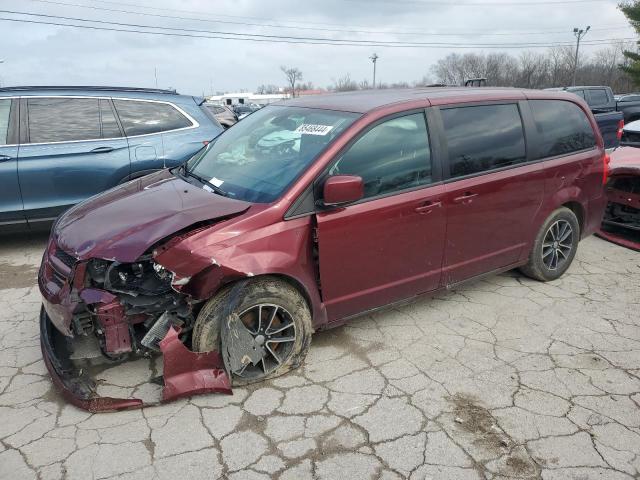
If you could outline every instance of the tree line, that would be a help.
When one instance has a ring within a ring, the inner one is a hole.
[[[533,51],[524,51],[516,55],[503,52],[481,53],[451,53],[437,61],[430,69],[429,73],[419,80],[388,83],[381,82],[376,84],[375,88],[404,88],[435,85],[449,85],[462,86],[466,80],[473,78],[486,78],[488,86],[529,88],[534,89],[569,86],[572,82],[575,63],[575,49],[568,46],[551,48],[543,52]],[[590,55],[582,53],[578,59],[578,67],[576,73],[576,85],[609,85],[615,93],[633,92],[634,84],[633,76],[629,74],[629,67],[633,62],[626,53],[635,46],[633,42],[616,44],[597,51]],[[350,74],[346,73],[332,81],[326,90],[336,92],[359,90],[373,88],[368,79],[358,81],[351,78]],[[311,82],[302,83],[302,71],[293,67],[280,67],[287,81],[286,93],[294,92],[294,97],[301,91],[315,88]],[[262,85],[257,88],[257,93],[278,93],[284,90],[275,85]]]

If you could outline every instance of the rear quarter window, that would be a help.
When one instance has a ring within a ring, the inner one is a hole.
[[[174,106],[167,103],[117,99],[113,99],[114,104],[121,121],[123,127],[127,136],[131,136],[149,134],[170,131],[193,126],[193,123]]]
[[[555,100],[529,100],[538,136],[537,154],[535,158],[542,158],[568,154],[578,151],[593,148],[596,144],[596,138],[588,118],[583,110],[575,104],[569,101]]]
[[[5,145],[7,144],[9,124],[9,120],[11,105],[11,99],[0,99],[0,145]]]

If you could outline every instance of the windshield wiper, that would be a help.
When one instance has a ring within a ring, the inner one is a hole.
[[[198,175],[187,169],[186,163],[181,166],[182,170],[184,176],[188,176],[194,178],[200,182],[206,187],[215,193],[223,196],[228,197],[228,192],[213,184],[204,178]]]

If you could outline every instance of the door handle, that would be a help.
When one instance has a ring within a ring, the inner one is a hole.
[[[454,203],[471,203],[471,202],[473,198],[478,196],[478,194],[467,191],[462,196],[456,197],[453,200]]]
[[[108,153],[113,151],[114,149],[113,147],[105,146],[101,147],[98,147],[92,150],[91,149],[91,153]]]
[[[12,157],[7,155],[0,155],[0,162],[4,162],[12,159]]]
[[[442,202],[440,201],[427,201],[422,205],[420,206],[415,208],[416,213],[423,214],[423,215],[428,214],[432,212],[434,208],[437,208],[442,206]]]

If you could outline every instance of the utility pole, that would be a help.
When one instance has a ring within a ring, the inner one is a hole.
[[[574,66],[573,75],[572,86],[576,86],[576,78],[578,67],[579,50],[580,44],[581,39],[587,34],[590,29],[590,26],[587,26],[586,29],[574,28],[573,32],[575,37],[577,38]]]
[[[157,71],[157,67],[154,67],[155,84],[155,88],[158,88],[158,82]]]
[[[375,90],[376,78],[376,64],[377,60],[379,57],[375,52],[370,58],[373,64],[373,87]]]
[[[0,64],[2,64],[6,61],[4,59],[0,59]],[[2,87],[2,79],[0,76],[0,87]]]

